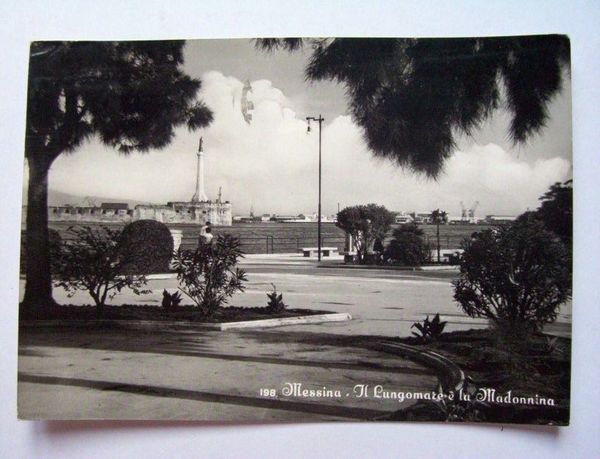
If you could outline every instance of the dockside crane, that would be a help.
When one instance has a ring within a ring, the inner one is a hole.
[[[468,221],[473,224],[477,223],[476,217],[475,216],[475,212],[479,205],[480,204],[479,201],[475,201],[471,207],[468,211]]]

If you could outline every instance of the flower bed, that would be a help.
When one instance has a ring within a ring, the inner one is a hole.
[[[180,306],[173,310],[165,310],[162,306],[152,305],[125,305],[118,306],[105,305],[102,315],[99,315],[96,308],[90,305],[62,305],[55,308],[49,308],[42,311],[36,311],[35,317],[28,317],[23,313],[20,320],[93,320],[97,319],[108,320],[179,321],[201,322],[208,323],[232,322],[293,317],[331,313],[327,311],[301,309],[287,309],[274,313],[265,307],[238,307],[232,306],[219,308],[209,317],[204,317],[196,306]]]
[[[509,345],[499,342],[489,329],[444,333],[435,341],[424,344],[415,337],[398,338],[397,341],[410,345],[417,349],[430,350],[440,354],[457,364],[466,374],[472,387],[482,394],[484,404],[474,408],[465,403],[453,411],[464,414],[453,419],[443,418],[451,408],[436,406],[432,404],[420,404],[393,414],[392,419],[433,421],[438,420],[505,422],[564,425],[569,422],[571,340],[567,338],[555,338],[540,334],[534,335],[527,346],[517,351]],[[532,398],[537,401],[541,398],[554,400],[554,405],[521,403],[523,399]],[[508,403],[496,397],[505,397],[508,393],[513,401]],[[468,417],[476,410],[478,418]],[[484,392],[484,389],[496,390],[493,396],[490,391]]]

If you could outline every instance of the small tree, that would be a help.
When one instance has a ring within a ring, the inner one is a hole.
[[[461,262],[461,278],[453,282],[455,291],[454,298],[460,305],[465,313],[471,317],[484,317],[490,319],[499,329],[511,332],[522,330],[527,332],[538,330],[546,323],[556,319],[560,305],[571,296],[572,281],[568,264],[568,250],[556,235],[546,229],[542,222],[534,218],[522,219],[494,230],[488,230],[475,234],[473,238],[465,243],[465,249]]]
[[[78,290],[87,291],[94,301],[99,313],[102,313],[107,299],[111,299],[124,288],[131,288],[135,294],[149,293],[141,289],[146,283],[146,278],[142,275],[133,274],[127,275],[121,275],[122,271],[125,266],[135,261],[136,253],[128,250],[121,244],[121,230],[112,230],[106,227],[92,228],[88,226],[78,228],[70,227],[67,231],[68,239],[63,242],[58,256],[53,259],[55,265],[53,271],[56,275],[57,285],[65,289],[71,298]]]
[[[392,239],[385,250],[384,258],[403,265],[410,266],[418,266],[431,260],[430,247],[423,239],[423,230],[413,223],[398,226],[393,232]]]
[[[394,215],[383,206],[372,204],[360,205],[345,208],[337,213],[337,226],[342,229],[352,237],[353,246],[357,253],[358,260],[360,264],[365,263],[367,252],[375,240],[379,239],[383,241],[391,225],[394,221]]]
[[[177,274],[177,278],[180,284],[180,290],[190,298],[199,308],[203,316],[207,317],[213,314],[218,308],[227,303],[228,299],[236,292],[245,290],[243,283],[247,279],[244,271],[236,267],[238,260],[244,256],[240,246],[240,240],[232,235],[219,235],[212,241],[208,243],[201,239],[196,251],[178,250],[175,254],[173,261],[173,266]]]

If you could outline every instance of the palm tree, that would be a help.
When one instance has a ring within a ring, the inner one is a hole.
[[[312,51],[305,73],[308,81],[331,80],[343,84],[347,89],[349,108],[355,122],[363,129],[366,142],[375,156],[388,159],[399,165],[435,178],[456,147],[455,135],[461,134],[469,135],[502,105],[512,114],[509,136],[516,143],[524,142],[543,127],[548,117],[548,103],[562,88],[563,71],[569,70],[570,60],[569,40],[565,35],[509,37],[421,39],[374,39],[360,38],[312,39],[284,38],[257,39],[257,49],[271,51],[278,48],[293,51],[309,45]]]
[[[31,44],[25,152],[29,170],[26,222],[26,282],[23,308],[35,310],[53,305],[48,242],[48,173],[53,161],[62,154],[75,151],[84,141],[95,135],[105,144],[125,154],[136,151],[143,152],[168,145],[174,137],[174,128],[183,124],[193,129],[208,125],[212,119],[212,112],[195,98],[202,83],[182,72],[184,42],[180,41],[141,42],[39,42]]]
[[[439,208],[433,211],[432,211],[430,216],[432,223],[436,224],[436,229],[437,251],[437,260],[439,264],[441,262],[440,247],[440,224],[445,224],[448,220],[447,213],[444,211],[440,211]]]

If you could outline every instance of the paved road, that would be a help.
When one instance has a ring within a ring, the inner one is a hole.
[[[323,325],[329,333],[359,335],[404,336],[411,334],[411,325],[416,321],[422,321],[427,315],[431,316],[440,313],[442,319],[448,322],[447,331],[487,326],[487,322],[482,319],[472,319],[464,315],[452,298],[453,292],[451,280],[457,277],[458,273],[449,271],[406,271],[363,269],[351,269],[339,267],[339,260],[328,260],[319,267],[316,261],[299,256],[269,255],[251,255],[243,261],[242,266],[248,273],[247,291],[235,295],[230,301],[230,305],[251,307],[265,305],[267,301],[266,293],[272,289],[271,283],[284,295],[284,301],[289,307],[352,313],[353,318],[351,322]],[[177,290],[177,282],[173,277],[165,279],[152,279],[148,285],[154,294],[138,297],[129,292],[125,292],[115,298],[112,303],[141,303],[160,304],[163,289]],[[570,336],[571,306],[570,301],[562,309],[556,324],[548,327],[548,331]],[[90,303],[90,298],[83,292],[70,299],[60,290],[54,290],[59,302],[81,304]],[[308,331],[318,329],[318,324],[286,327],[289,331]]]
[[[302,266],[290,264],[274,266],[248,262],[244,269],[248,269],[249,287],[245,293],[234,297],[231,303],[240,306],[260,304],[266,300],[266,293],[273,283],[283,292],[285,302],[291,306],[313,309],[325,309],[337,312],[351,312],[354,321],[327,326],[329,333],[360,335],[405,336],[411,334],[411,325],[416,321],[422,321],[427,315],[432,316],[439,312],[442,319],[448,322],[447,331],[488,326],[485,319],[472,319],[465,315],[453,298],[452,280],[458,277],[458,272],[446,271],[403,271],[324,267],[317,267],[315,263],[305,262]],[[570,337],[572,303],[568,302],[561,310],[557,323],[547,327],[547,331]],[[307,326],[294,326],[289,330],[304,330]],[[176,285],[165,282],[164,287]]]
[[[487,326],[487,322],[482,319],[472,319],[463,314],[459,306],[453,301],[451,280],[457,277],[458,273],[449,271],[406,271],[339,268],[339,259],[329,259],[319,267],[315,260],[295,255],[250,255],[240,264],[248,273],[247,291],[235,295],[230,301],[230,305],[251,307],[265,305],[267,301],[266,293],[272,289],[272,283],[283,293],[285,303],[290,307],[352,313],[354,321],[324,325],[328,333],[360,335],[401,336],[411,335],[411,325],[416,321],[422,321],[427,315],[431,316],[440,313],[442,319],[448,322],[447,331]],[[138,296],[129,291],[124,291],[113,300],[112,304],[135,303],[160,304],[163,289],[177,290],[177,281],[172,278],[151,280],[148,287],[154,292],[150,295]],[[557,323],[547,327],[547,331],[567,336],[571,333],[571,315],[572,305],[570,301],[561,308]],[[69,299],[61,289],[55,289],[54,295],[60,303],[88,304],[92,301],[86,293],[82,292]],[[286,327],[291,331],[314,330],[318,325]]]
[[[238,306],[266,305],[266,293],[275,283],[288,306],[351,313],[354,319],[348,322],[291,326],[266,330],[217,332],[180,328],[167,328],[160,331],[122,330],[25,329],[20,331],[19,386],[19,414],[27,418],[52,418],[189,419],[245,421],[371,419],[403,407],[397,400],[358,399],[353,396],[353,388],[358,384],[380,385],[389,391],[426,392],[435,389],[438,380],[428,369],[407,360],[372,350],[368,344],[376,336],[409,336],[411,323],[438,312],[449,322],[448,330],[485,326],[485,321],[467,318],[452,301],[451,280],[457,273],[389,271],[319,267],[312,261],[291,257],[249,257],[242,265],[248,272],[247,291],[233,297],[230,304]],[[176,289],[175,278],[150,280],[151,295],[139,298],[127,291],[115,298],[114,303],[160,303],[162,288]],[[339,390],[339,397],[284,396],[283,389],[287,382],[301,384],[303,388]],[[570,334],[570,303],[565,306],[552,330],[562,334]],[[89,303],[89,299],[82,293],[69,300],[60,289],[54,295],[60,302]],[[276,398],[261,395],[260,389],[276,389]]]

